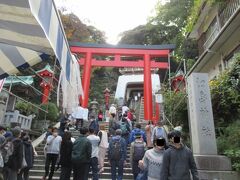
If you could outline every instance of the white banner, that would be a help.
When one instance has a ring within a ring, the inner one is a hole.
[[[5,77],[4,79],[1,79],[0,82],[0,93],[2,89],[5,81]]]

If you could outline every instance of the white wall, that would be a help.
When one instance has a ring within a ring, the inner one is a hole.
[[[131,84],[136,83],[143,83],[143,80],[144,76],[142,75],[121,75],[123,76],[119,76],[118,81],[115,97],[115,99],[123,98],[125,97],[126,89],[127,85],[131,83]],[[155,74],[153,74],[151,75],[152,79],[152,91],[155,92],[159,90],[160,88],[160,80],[159,75]]]

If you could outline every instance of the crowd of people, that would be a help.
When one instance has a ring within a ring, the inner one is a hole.
[[[56,170],[60,171],[60,180],[70,180],[71,175],[73,175],[73,180],[86,180],[90,177],[94,180],[98,180],[101,173],[105,172],[104,163],[105,156],[107,158],[111,169],[111,176],[112,180],[123,180],[124,167],[131,168],[133,176],[135,180],[191,180],[189,179],[198,180],[198,175],[196,165],[191,150],[182,143],[181,132],[178,130],[173,130],[167,134],[160,120],[155,124],[151,121],[144,127],[134,121],[134,116],[126,105],[119,114],[114,105],[112,105],[109,112],[110,116],[109,128],[106,130],[106,124],[97,122],[99,117],[90,115],[87,125],[82,121],[78,119],[75,124],[71,124],[67,116],[62,116],[59,128],[49,126],[45,139],[44,153],[45,157],[45,173],[41,180],[51,180]],[[13,128],[11,131],[7,131],[4,127],[0,127],[0,179],[9,180],[29,180],[29,170],[33,167],[34,155],[37,155],[31,143],[29,136],[18,127]],[[80,134],[77,138],[73,138],[70,129],[72,128],[79,130]],[[126,154],[130,148],[130,157]]]
[[[74,180],[86,180],[90,177],[94,180],[98,180],[101,173],[105,172],[104,165],[104,159],[107,158],[111,169],[111,176],[112,180],[123,180],[124,167],[131,168],[133,176],[135,180],[183,180],[189,180],[193,177],[193,180],[198,180],[198,175],[196,165],[194,161],[193,155],[190,149],[182,143],[181,132],[177,130],[173,130],[167,134],[160,120],[155,125],[150,120],[144,129],[139,123],[134,123],[133,119],[129,119],[134,116],[129,114],[129,107],[123,107],[121,113],[118,113],[114,106],[111,106],[109,127],[108,132],[105,128],[106,124],[98,124],[98,117],[90,115],[88,126],[76,123],[75,128],[79,130],[81,135],[76,139],[72,138],[71,133],[65,129],[62,130],[62,136],[57,135],[58,130],[53,128],[51,133],[48,133],[46,140],[46,153],[45,174],[42,180],[51,179],[56,169],[55,166],[61,166],[60,180],[69,180],[72,172]],[[130,148],[130,156],[128,160],[127,156],[127,149]],[[57,161],[59,157],[59,164]]]
[[[1,126],[0,127],[0,180],[28,180],[29,178],[29,170],[33,167],[34,157],[37,154],[35,150],[32,145],[30,138],[27,132],[25,132],[18,126],[15,127],[8,131],[5,127]]]

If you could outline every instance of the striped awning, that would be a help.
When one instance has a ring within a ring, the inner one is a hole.
[[[16,74],[21,68],[25,68],[33,65],[45,59],[47,56],[55,54],[60,63],[67,80],[70,80],[70,71],[72,58],[61,22],[55,5],[53,0],[0,0],[0,79],[1,79],[11,74]]]

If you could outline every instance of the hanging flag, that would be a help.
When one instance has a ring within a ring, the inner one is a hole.
[[[0,82],[0,93],[2,89],[5,81],[5,77],[4,79],[1,79]]]

